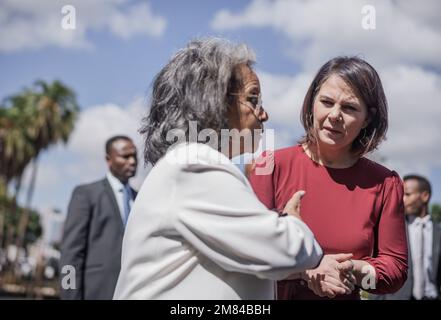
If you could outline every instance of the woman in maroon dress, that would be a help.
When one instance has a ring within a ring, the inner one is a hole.
[[[300,275],[298,279],[278,282],[278,299],[311,299],[328,298],[359,299],[359,287],[376,294],[396,292],[407,278],[407,244],[405,232],[402,183],[398,174],[362,156],[377,148],[385,136],[388,124],[387,103],[380,79],[376,71],[364,60],[354,57],[338,57],[329,61],[320,69],[309,88],[304,100],[301,118],[306,133],[298,145],[273,152],[265,152],[250,175],[250,181],[259,199],[270,209],[282,210],[294,191],[302,190],[306,192],[302,200],[301,211],[304,222],[310,227],[326,254],[319,266]],[[258,173],[262,165],[268,168],[268,161],[274,168],[270,174]]]

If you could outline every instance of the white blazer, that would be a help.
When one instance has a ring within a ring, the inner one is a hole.
[[[207,145],[192,143],[183,143],[172,149],[154,166],[140,189],[130,214],[123,241],[121,269],[113,299],[274,299],[274,280],[284,279],[293,273],[316,267],[322,255],[322,251],[309,228],[300,220],[291,216],[280,217],[274,212],[267,209],[256,197],[246,177],[228,158]]]

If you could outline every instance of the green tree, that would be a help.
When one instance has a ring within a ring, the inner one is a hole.
[[[5,199],[0,199],[0,205],[5,208],[3,218],[4,216],[4,222],[1,228],[2,233],[5,237],[8,233],[10,238],[16,238],[18,234],[18,228],[19,222],[21,218],[25,211],[25,209],[19,206],[15,207],[10,203],[6,203]],[[27,244],[35,242],[42,234],[42,227],[40,223],[40,215],[35,210],[29,210],[29,222],[26,229],[24,240],[24,246],[28,245]],[[3,242],[7,239],[0,239]],[[15,210],[11,210],[12,207]],[[12,200],[7,201],[11,202]]]
[[[36,179],[38,167],[38,159],[41,152],[60,142],[66,143],[73,129],[79,110],[74,92],[58,80],[49,84],[39,79],[31,89],[25,89],[18,93],[5,99],[0,107],[0,198],[12,198],[10,210],[16,216],[20,216],[16,238],[17,246],[23,246],[27,228],[31,214],[30,210]],[[23,173],[26,167],[31,164],[31,178],[25,202],[23,214],[18,215],[16,200],[21,189]],[[3,218],[0,211],[0,223],[5,224],[6,211],[5,207],[0,207],[3,212]],[[8,189],[13,186],[14,192],[12,196],[8,196]]]
[[[33,157],[37,154],[37,150],[33,143],[31,137],[26,133],[27,129],[32,123],[32,108],[36,102],[36,96],[28,90],[25,90],[19,94],[12,96],[6,99],[0,107],[0,195],[6,196],[7,192],[7,187],[14,179],[17,193],[21,184],[21,178],[24,170]]]
[[[7,214],[11,215],[18,216],[17,198],[21,185],[22,177],[24,170],[36,153],[36,149],[25,129],[32,123],[31,107],[36,99],[34,94],[26,89],[19,94],[7,98],[0,106],[0,237],[2,248],[13,242],[16,233],[14,227],[7,222]],[[14,192],[12,196],[8,195],[8,187],[14,183]]]
[[[36,108],[33,108],[33,125],[28,128],[28,133],[37,151],[36,155],[32,159],[32,166],[31,181],[28,190],[25,208],[30,208],[36,181],[38,166],[38,160],[39,152],[46,149],[50,146],[59,142],[67,143],[69,136],[73,130],[79,109],[74,92],[59,81],[55,81],[50,85],[40,80],[35,83]],[[17,247],[23,244],[29,216],[25,211],[19,225],[19,233],[17,241]]]

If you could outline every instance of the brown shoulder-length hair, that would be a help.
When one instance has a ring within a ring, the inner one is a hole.
[[[387,102],[379,76],[375,69],[368,63],[362,59],[357,57],[336,57],[324,64],[317,73],[308,90],[304,99],[301,115],[301,121],[305,129],[305,135],[300,139],[299,143],[307,143],[308,145],[316,143],[315,133],[313,126],[313,106],[315,98],[323,83],[332,75],[337,75],[343,79],[352,89],[363,102],[367,108],[368,116],[370,117],[370,121],[367,127],[361,130],[359,134],[352,143],[351,151],[356,155],[361,156],[376,149],[385,138],[386,133],[388,126],[388,119]]]

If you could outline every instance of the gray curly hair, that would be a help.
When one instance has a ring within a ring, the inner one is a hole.
[[[184,48],[178,51],[167,64],[156,76],[153,83],[149,114],[143,119],[142,126],[139,131],[144,137],[144,158],[146,165],[149,161],[154,165],[175,141],[167,141],[167,134],[170,130],[177,129],[183,130],[188,137],[190,120],[196,122],[198,129],[214,129],[219,135],[221,129],[228,128],[227,112],[229,107],[233,105],[238,97],[228,94],[235,92],[241,87],[242,83],[236,68],[244,63],[250,66],[255,62],[255,54],[250,48],[243,44],[236,44],[224,39],[211,37],[192,41]]]

